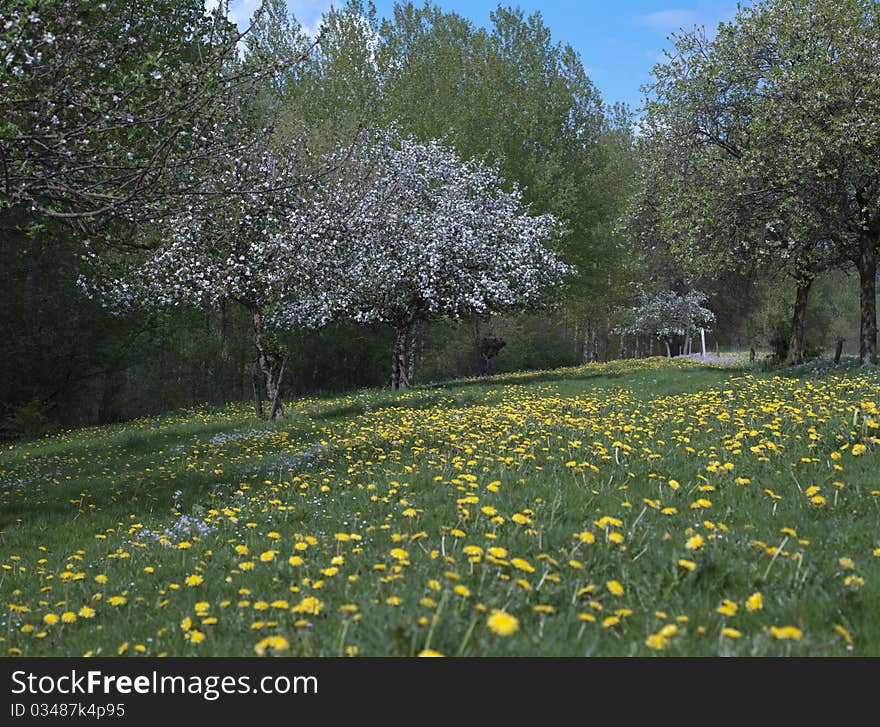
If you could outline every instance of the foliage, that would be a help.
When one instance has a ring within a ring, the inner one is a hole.
[[[246,93],[256,79],[293,59],[289,56],[272,58],[272,65],[241,70],[235,58],[241,35],[219,10],[207,14],[202,0],[160,0],[152,2],[45,0],[16,0],[0,11],[0,53],[4,57],[0,84],[0,204],[21,205],[43,215],[83,221],[112,214],[123,217],[155,215],[157,203],[201,193],[201,164],[238,151],[242,143],[233,132],[237,93]]]
[[[281,416],[280,386],[287,360],[274,334],[266,328],[271,317],[283,303],[308,298],[310,318],[297,317],[297,324],[320,325],[332,316],[334,300],[325,295],[326,270],[334,262],[329,251],[337,243],[335,229],[340,226],[345,188],[335,184],[338,176],[318,182],[318,171],[310,171],[305,160],[309,154],[290,142],[280,153],[268,146],[252,156],[233,157],[215,167],[206,204],[190,204],[185,212],[163,222],[157,233],[164,237],[137,267],[129,267],[116,276],[103,257],[91,251],[90,259],[96,272],[92,280],[81,278],[84,289],[110,305],[123,308],[174,306],[180,304],[216,306],[231,301],[244,307],[252,317],[254,340],[270,403],[270,416]],[[226,198],[219,217],[214,195]]]
[[[875,285],[877,244],[880,239],[880,178],[877,167],[880,138],[880,100],[877,5],[866,0],[766,0],[740,10],[733,22],[720,24],[716,38],[710,41],[703,30],[682,33],[675,38],[675,52],[655,67],[643,130],[643,169],[641,189],[632,227],[645,245],[668,244],[679,254],[684,266],[705,270],[753,259],[765,267],[784,267],[806,287],[815,274],[830,267],[854,266],[860,271],[862,329],[860,339],[863,362],[870,363],[876,351]]]

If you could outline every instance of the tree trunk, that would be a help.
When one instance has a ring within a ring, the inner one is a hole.
[[[267,399],[270,403],[268,414],[270,419],[277,420],[283,418],[283,406],[280,396],[281,381],[287,357],[283,357],[276,351],[272,350],[265,328],[265,324],[261,312],[256,306],[251,306],[251,311],[257,354],[257,362],[263,374]]]
[[[263,412],[259,368],[257,362],[254,362],[251,368],[251,373],[254,401],[256,414],[258,418],[263,418]]]
[[[860,240],[857,266],[859,274],[860,292],[860,325],[859,354],[861,366],[875,365],[877,361],[876,281],[877,265],[876,257],[875,240],[872,236],[863,235]]]
[[[410,385],[414,380],[416,358],[417,338],[415,325],[411,326],[409,334],[408,346],[407,379]]]
[[[798,279],[792,324],[786,361],[786,365],[796,365],[803,362],[803,352],[805,320],[808,298],[812,282],[812,278]]]
[[[667,357],[672,359],[672,355],[670,343],[669,338],[665,339],[664,340],[666,347]]]
[[[481,361],[479,374],[482,376],[490,376],[497,374],[497,368],[496,359],[499,352],[506,345],[506,341],[499,337],[493,335],[489,335],[482,338],[480,344],[480,353]]]
[[[836,344],[836,348],[834,358],[834,364],[838,365],[840,362],[843,350],[843,347],[845,339],[842,337],[837,337]]]
[[[589,319],[585,319],[584,324],[582,355],[582,363],[586,364],[590,362],[592,358],[591,351],[591,323]]]
[[[610,332],[611,326],[610,320],[611,316],[611,307],[610,300],[606,299],[605,319],[605,323],[603,335],[603,358],[604,362],[608,362],[611,357]]]
[[[392,389],[397,390],[405,389],[409,387],[410,381],[408,377],[407,354],[407,343],[411,326],[411,323],[402,323],[395,326],[395,337],[392,355],[392,362],[391,383]]]

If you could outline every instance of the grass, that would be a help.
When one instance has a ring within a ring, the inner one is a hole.
[[[0,649],[10,655],[97,655],[416,655],[426,650],[451,655],[878,655],[880,651],[880,487],[875,432],[880,378],[857,369],[806,370],[795,376],[651,359],[454,382],[404,392],[370,391],[343,397],[297,401],[279,424],[254,419],[245,405],[192,411],[9,445],[0,453]]]

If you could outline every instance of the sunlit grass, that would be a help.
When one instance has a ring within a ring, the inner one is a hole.
[[[876,607],[880,572],[880,481],[876,448],[878,376],[856,370],[798,378],[651,359],[457,382],[398,393],[377,391],[294,403],[286,420],[275,425],[253,418],[247,406],[191,411],[8,446],[0,456],[0,597],[4,610],[0,648],[7,654],[416,655],[426,650],[449,655],[790,654],[808,655],[879,654],[880,620]]]

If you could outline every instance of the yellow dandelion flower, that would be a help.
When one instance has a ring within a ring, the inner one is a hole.
[[[318,599],[310,596],[303,599],[290,610],[295,613],[304,613],[312,615],[318,615],[324,606],[324,603]]]
[[[804,633],[796,627],[792,626],[770,626],[770,632],[773,638],[780,640],[800,640]]]
[[[851,635],[849,631],[843,626],[839,624],[835,624],[834,629],[835,632],[842,637],[843,640],[849,645],[853,645],[853,640]]]
[[[685,549],[695,551],[700,549],[704,544],[704,539],[701,534],[696,534],[687,540],[685,544]]]
[[[721,605],[716,608],[716,612],[725,616],[732,617],[736,615],[738,611],[738,607],[736,603],[728,599],[724,599]]]
[[[606,583],[606,587],[609,592],[610,593],[615,596],[622,596],[624,593],[624,588],[620,582],[616,580],[611,580]]]
[[[506,637],[515,633],[519,627],[519,622],[516,617],[501,610],[497,609],[493,609],[487,620],[487,625],[491,631],[500,636]]]
[[[645,641],[645,645],[654,650],[662,650],[668,647],[670,641],[657,632],[648,636]]]
[[[259,641],[254,647],[255,653],[259,656],[263,656],[267,654],[272,654],[288,650],[289,648],[289,642],[283,636],[270,636]]]
[[[526,572],[531,573],[535,572],[535,568],[526,560],[522,558],[511,558],[511,564],[515,568]]]

